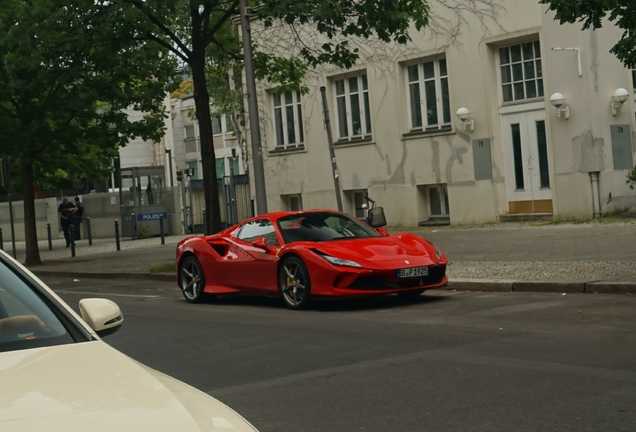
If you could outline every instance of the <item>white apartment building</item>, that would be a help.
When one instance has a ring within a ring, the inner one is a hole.
[[[327,68],[311,71],[306,80],[310,93],[287,92],[280,94],[269,83],[258,83],[264,166],[269,211],[337,207],[326,131],[324,126],[320,87],[326,88],[344,210],[361,217],[363,197],[367,195],[383,206],[390,226],[413,226],[427,221],[466,224],[489,223],[513,219],[586,219],[606,213],[636,207],[636,192],[629,189],[624,179],[634,164],[634,76],[608,50],[620,39],[622,31],[608,24],[602,29],[582,31],[580,25],[560,25],[546,7],[533,0],[500,0],[493,19],[466,13],[460,21],[451,10],[432,1],[433,30],[411,32],[412,42],[406,46],[358,42],[362,55],[358,64],[350,70]],[[271,35],[253,25],[253,34],[262,49]],[[274,49],[286,49],[280,42]]]
[[[145,141],[140,138],[133,140],[119,150],[121,168],[155,166],[164,166],[166,170],[166,182],[170,186],[170,167],[172,166],[173,185],[176,186],[176,171],[189,169],[193,174],[191,178],[195,180],[202,179],[201,148],[201,142],[198,123],[194,117],[194,99],[189,96],[182,98],[171,98],[167,97],[164,103],[166,111],[170,115],[165,121],[166,133],[160,142]],[[217,177],[222,178],[230,175],[230,170],[234,169],[233,174],[240,175],[246,172],[243,160],[243,152],[239,145],[231,122],[227,116],[213,116],[212,120],[214,148],[215,147]],[[131,119],[139,118],[144,114],[132,111],[128,114]]]

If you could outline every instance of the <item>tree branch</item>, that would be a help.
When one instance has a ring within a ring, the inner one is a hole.
[[[177,48],[172,47],[164,41],[152,34],[152,39],[160,43],[164,46],[167,47],[181,58],[189,58],[192,53],[184,43],[166,26],[155,17],[142,2],[135,0],[123,0],[140,10],[149,20],[153,24],[167,36],[183,51],[180,55],[176,49]]]
[[[212,40],[217,31],[222,27],[229,18],[236,14],[238,4],[238,0],[234,0],[230,7],[226,11],[224,15],[220,19],[216,21],[216,24],[210,29],[205,29],[203,36],[203,40],[204,46],[208,46],[206,45],[213,41]]]

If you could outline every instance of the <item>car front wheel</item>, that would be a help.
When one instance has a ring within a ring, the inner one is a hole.
[[[197,258],[193,256],[189,256],[184,259],[180,267],[180,275],[179,279],[182,292],[186,300],[191,303],[201,303],[207,296],[204,292],[205,282],[205,278],[200,264]]]
[[[297,310],[307,308],[310,300],[310,279],[308,270],[300,258],[292,256],[284,260],[279,271],[279,291],[287,307]]]

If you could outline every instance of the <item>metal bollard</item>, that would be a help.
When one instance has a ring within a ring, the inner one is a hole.
[[[165,239],[164,226],[164,222],[163,215],[160,215],[160,229],[161,241],[161,245],[165,245]]]
[[[115,221],[115,231],[116,249],[118,251],[120,251],[120,247],[119,228],[119,224],[117,218]]]
[[[133,222],[132,231],[132,240],[136,240],[136,224],[135,213],[132,213],[132,224]]]
[[[47,229],[48,245],[48,249],[51,250],[52,250],[52,239],[51,228],[51,224],[49,223],[47,223]]]
[[[4,250],[3,243],[2,228],[0,228],[0,250]]]
[[[90,246],[92,246],[92,234],[90,221],[90,217],[87,217],[87,226],[88,244]]]
[[[76,256],[75,249],[75,229],[73,225],[72,224],[69,228],[69,233],[71,245],[71,256],[74,257]]]

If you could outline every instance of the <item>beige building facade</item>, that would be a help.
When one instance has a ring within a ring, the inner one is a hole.
[[[625,184],[626,175],[634,165],[634,76],[609,51],[622,32],[609,24],[599,31],[581,30],[580,25],[560,25],[546,7],[530,0],[501,0],[488,16],[466,12],[459,20],[456,12],[431,1],[433,17],[431,30],[411,33],[412,43],[406,46],[391,46],[377,42],[360,42],[361,61],[350,70],[326,68],[309,72],[305,84],[310,92],[278,92],[268,83],[258,83],[264,168],[269,211],[336,207],[332,169],[320,90],[324,86],[328,103],[344,211],[361,217],[365,195],[383,206],[390,226],[412,226],[428,223],[477,224],[519,219],[584,219],[636,207],[636,193]],[[266,46],[268,33],[253,30],[254,37],[261,37],[260,46]],[[280,42],[272,49],[285,49]]]

